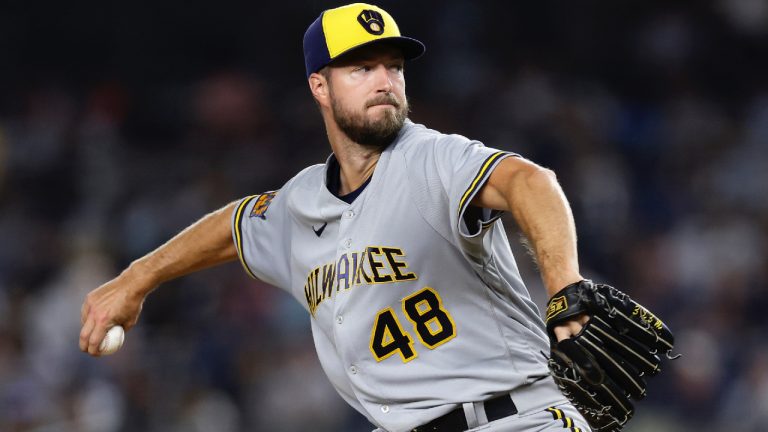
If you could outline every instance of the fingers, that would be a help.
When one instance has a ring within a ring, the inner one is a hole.
[[[100,352],[99,347],[106,334],[107,330],[107,325],[96,325],[92,331],[88,340],[88,354],[95,356],[99,356]]]
[[[80,350],[94,356],[100,356],[99,347],[109,327],[120,321],[114,311],[120,311],[120,296],[115,295],[116,288],[115,279],[104,284],[98,288],[90,292],[86,297],[81,308],[81,322],[82,326],[79,338],[79,346]]]
[[[120,276],[104,284],[90,292],[86,297],[81,308],[81,330],[79,338],[79,346],[80,350],[94,356],[100,356],[99,347],[109,328],[115,325],[121,325],[127,332],[137,323],[147,291],[145,281],[127,276],[124,271]],[[136,285],[140,285],[137,291]]]
[[[83,325],[80,333],[79,344],[80,350],[84,352],[88,352],[88,346],[91,334],[95,325],[95,320],[87,320]]]
[[[81,330],[79,340],[79,344],[80,350],[94,356],[99,356],[100,352],[99,347],[106,334],[107,330],[113,325],[106,320],[107,319],[98,320],[93,317],[89,317],[86,321]]]
[[[556,339],[559,342],[565,339],[567,339],[576,334],[578,334],[578,330],[574,332],[570,325],[564,325],[553,328],[553,332],[555,333]]]
[[[100,321],[106,321],[105,319],[99,320],[96,315],[96,309],[92,305],[94,302],[93,295],[91,292],[86,298],[81,309],[81,320],[82,326],[79,339],[79,346],[80,350],[92,355],[98,355],[98,347],[106,331],[103,327],[98,325]],[[94,340],[101,333],[101,337],[96,341],[94,346]]]
[[[584,325],[589,321],[589,315],[580,315],[554,328],[553,331],[556,337],[558,342],[559,342],[565,339],[579,335],[582,330]]]
[[[79,346],[80,350],[94,356],[100,355],[99,346],[105,335],[108,328],[115,324],[110,319],[108,315],[98,311],[98,306],[89,295],[86,299],[81,310],[81,318],[82,326],[79,338]]]

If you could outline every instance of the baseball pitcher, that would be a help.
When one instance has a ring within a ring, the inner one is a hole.
[[[444,134],[408,120],[404,63],[424,54],[424,44],[402,35],[392,16],[377,6],[358,3],[324,11],[307,29],[303,42],[308,87],[322,115],[332,152],[325,163],[307,167],[277,190],[245,197],[205,217],[150,254],[135,261],[120,276],[89,293],[82,309],[81,349],[95,356],[106,331],[114,325],[135,326],[146,295],[163,282],[216,264],[239,259],[247,274],[287,291],[307,310],[320,363],[340,396],[382,431],[618,431],[634,412],[631,401],[645,396],[644,378],[659,371],[659,356],[672,350],[672,334],[658,318],[616,289],[584,280],[579,271],[574,223],[569,206],[553,173],[513,153],[497,150],[462,136]],[[545,325],[520,276],[499,216],[509,211],[530,242],[549,296]]]

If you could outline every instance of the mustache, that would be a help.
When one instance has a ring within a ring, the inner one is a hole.
[[[386,93],[375,97],[366,103],[366,108],[377,105],[388,104],[392,105],[396,108],[400,108],[400,104],[398,100],[390,93]]]

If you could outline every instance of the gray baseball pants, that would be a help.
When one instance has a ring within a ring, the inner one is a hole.
[[[488,422],[481,403],[465,403],[462,407],[469,426],[468,432],[592,432],[582,415],[569,403],[558,389],[550,376],[531,384],[523,386],[512,391],[510,395],[519,412],[491,422]],[[384,432],[381,428],[373,432]]]
[[[546,409],[528,413],[516,414],[470,429],[468,431],[501,432],[587,432],[591,432],[591,429],[581,415],[569,402]]]

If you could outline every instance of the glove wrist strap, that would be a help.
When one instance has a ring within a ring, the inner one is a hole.
[[[547,307],[545,321],[549,332],[558,325],[578,315],[587,314],[590,310],[591,297],[587,294],[593,292],[593,285],[591,281],[586,279],[571,284],[562,289],[549,300]]]

